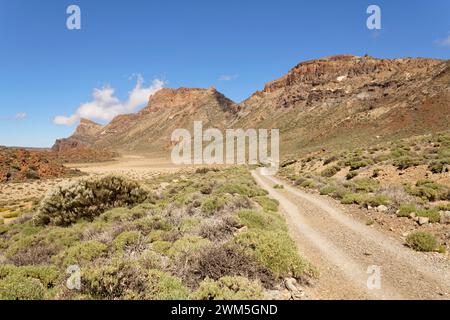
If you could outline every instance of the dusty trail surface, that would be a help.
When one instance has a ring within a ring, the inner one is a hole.
[[[262,175],[257,169],[251,173],[259,185],[268,191],[271,197],[277,199],[290,227],[291,234],[297,243],[302,255],[318,267],[321,274],[320,280],[308,293],[308,297],[314,299],[450,299],[450,261],[441,255],[433,253],[427,254],[412,251],[397,240],[392,238],[357,221],[346,214],[344,206],[340,207],[325,197],[310,194],[298,189],[275,177]],[[369,289],[367,283],[375,285],[373,271],[367,273],[371,266],[380,267],[380,289]],[[284,189],[273,189],[274,184],[284,185]]]

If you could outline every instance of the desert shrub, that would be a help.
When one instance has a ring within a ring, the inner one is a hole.
[[[410,154],[410,149],[408,148],[397,148],[392,150],[391,151],[390,156],[393,158],[397,158],[409,156]]]
[[[55,267],[49,266],[20,266],[20,267],[4,264],[6,265],[0,265],[0,280],[1,280],[7,277],[11,277],[32,278],[37,280],[46,288],[51,288],[57,285],[60,279],[60,273]]]
[[[323,165],[325,165],[329,164],[338,160],[338,157],[334,155],[332,156],[331,156],[325,159]]]
[[[286,230],[285,224],[282,218],[276,213],[263,212],[259,211],[251,210],[245,210],[238,212],[237,216],[241,224],[246,226],[251,229],[274,230]]]
[[[351,171],[346,175],[346,179],[349,180],[351,180],[352,179],[358,175],[358,172],[356,171]]]
[[[120,176],[107,176],[98,178],[98,177],[80,180],[65,186],[61,186],[55,191],[47,195],[42,202],[39,208],[38,213],[39,221],[45,224],[51,224],[65,226],[69,225],[83,218],[90,220],[111,208],[117,207],[130,206],[145,201],[149,193],[136,182]]]
[[[272,187],[275,189],[284,189],[284,186],[280,184],[276,184]]]
[[[19,216],[19,212],[15,211],[11,211],[13,212],[9,212],[5,214],[3,214],[3,218],[5,219],[9,219],[18,217]]]
[[[294,242],[289,237],[286,232],[282,232],[258,230],[250,230],[247,232],[243,232],[236,237],[236,241],[238,245],[242,245],[248,252],[252,256],[260,263],[278,277],[284,277],[292,274],[295,277],[301,277],[307,275],[313,275],[314,273],[313,269],[299,256]]]
[[[0,280],[0,300],[41,300],[45,298],[45,290],[42,284],[36,279],[31,278],[18,275],[12,275],[4,278]]]
[[[278,211],[279,202],[277,200],[270,198],[266,196],[258,196],[254,198],[253,198],[264,210],[271,211]]]
[[[339,166],[332,166],[325,169],[321,172],[321,176],[326,177],[331,177],[338,173],[341,169]]]
[[[177,271],[188,285],[192,287],[197,287],[200,282],[205,278],[209,278],[213,280],[217,280],[225,276],[242,276],[251,279],[258,279],[267,287],[271,287],[275,284],[275,279],[273,274],[260,264],[251,256],[245,253],[242,248],[229,244],[221,244],[209,246],[203,250],[190,255],[184,260],[180,260],[176,268]]]
[[[375,163],[380,163],[386,161],[390,159],[390,156],[387,154],[382,154],[375,156],[373,159]]]
[[[450,197],[450,188],[444,185],[439,184],[429,180],[419,180],[414,187],[410,186],[406,186],[405,189],[409,194],[419,197],[425,200],[431,201],[442,200],[448,200]]]
[[[38,244],[28,247],[22,247],[12,254],[8,254],[8,260],[14,264],[18,266],[35,265],[42,265],[51,263],[51,257],[59,252],[62,248],[54,244]],[[5,250],[9,246],[5,240]]]
[[[440,214],[438,209],[421,209],[416,211],[416,215],[420,217],[425,217],[429,218],[429,221],[433,223],[439,222],[440,220]]]
[[[190,217],[183,219],[180,226],[179,227],[180,232],[184,233],[189,232],[196,228],[201,222],[202,221],[198,218],[193,218]]]
[[[221,196],[211,195],[212,196],[205,197],[201,205],[201,209],[203,213],[210,215],[222,209],[225,205],[226,201],[225,197]]]
[[[267,194],[268,193],[264,190],[255,185],[251,185],[243,183],[226,183],[218,188],[217,191],[219,193],[240,194],[240,195],[249,197],[262,196]]]
[[[205,174],[211,172],[218,172],[219,170],[218,168],[212,167],[204,167],[196,169],[195,173],[198,174]]]
[[[144,271],[140,269],[137,264],[127,261],[119,259],[114,259],[106,263],[97,265],[82,269],[82,274],[81,278],[82,284],[82,293],[87,294],[96,299],[134,299],[143,298],[143,293],[145,292],[146,276]]]
[[[227,276],[215,281],[207,278],[202,282],[197,290],[191,294],[191,299],[198,300],[254,300],[263,298],[262,289],[258,282],[249,280],[243,277],[231,277]]]
[[[381,186],[375,193],[380,194],[386,196],[390,201],[393,206],[397,208],[406,203],[414,204],[416,202],[416,198],[412,196],[406,192],[403,186],[385,185],[386,186]]]
[[[105,212],[104,213],[100,215],[100,220],[101,219],[107,222],[122,222],[134,220],[141,218],[144,214],[144,212],[139,210],[134,210],[129,208],[125,208],[121,207],[122,208],[114,208]]]
[[[438,243],[434,235],[433,235],[429,233],[419,231],[409,234],[406,239],[406,242],[408,246],[417,251],[422,251],[427,252],[434,251],[438,248]]]
[[[337,190],[337,188],[333,186],[326,186],[320,189],[320,194],[323,195],[328,195],[336,192]]]
[[[443,204],[439,204],[437,207],[437,209],[444,211],[450,211],[450,203],[442,203]]]
[[[138,231],[125,231],[120,234],[114,239],[113,244],[114,248],[119,251],[123,251],[124,250],[129,246],[134,246],[138,245],[141,241],[142,237],[142,234]]]
[[[448,172],[448,166],[446,165],[450,165],[450,158],[446,158],[448,159],[439,160],[430,162],[429,166],[428,164],[428,169],[432,172],[436,174]]]
[[[421,164],[422,160],[418,158],[416,158],[405,156],[406,157],[401,157],[393,161],[393,165],[398,169],[400,170],[404,170],[411,167],[417,166]]]
[[[358,179],[354,179],[348,186],[352,187],[356,192],[372,192],[376,190],[379,185],[379,181],[369,178],[362,178]]]
[[[354,171],[359,169],[373,164],[373,160],[369,159],[365,159],[355,158],[356,159],[351,159],[344,162],[344,166],[345,165],[350,167],[350,171]]]
[[[226,215],[219,219],[203,220],[199,227],[198,226],[197,234],[203,238],[207,239],[211,241],[222,241],[232,236],[235,231],[240,225],[237,220],[234,216]]]
[[[362,193],[348,193],[341,199],[341,203],[346,204],[358,204],[362,206],[370,206],[368,205],[375,207],[382,205],[388,205],[389,201],[387,197],[383,195],[377,195]]]
[[[415,205],[413,204],[402,204],[399,209],[397,213],[397,216],[400,217],[407,217],[412,213],[417,211],[417,209]]]
[[[176,256],[182,254],[188,254],[202,249],[211,243],[209,240],[202,238],[198,236],[185,236],[180,239],[174,242],[170,248],[167,252],[169,256]]]
[[[89,241],[81,242],[80,243],[70,247],[65,250],[56,256],[53,260],[56,263],[60,263],[66,266],[71,265],[77,264],[81,265],[87,263],[88,263],[101,256],[105,253],[108,247],[104,244],[94,240]]]
[[[186,300],[189,295],[189,291],[182,283],[180,279],[169,274],[158,270],[149,270],[147,275],[148,279],[145,286],[145,290],[144,294],[146,299],[151,300]]]
[[[296,178],[294,181],[294,185],[299,186],[306,181],[306,178],[302,177],[298,177],[300,178]]]
[[[306,188],[314,188],[315,186],[315,182],[312,180],[307,180],[303,181],[300,185],[301,187]]]
[[[153,250],[158,253],[165,254],[166,254],[171,247],[173,245],[170,242],[162,240],[158,240],[153,242],[152,243],[152,250]]]

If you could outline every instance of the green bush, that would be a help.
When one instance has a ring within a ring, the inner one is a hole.
[[[346,175],[346,179],[349,180],[353,179],[355,177],[359,174],[357,171],[351,171]]]
[[[361,178],[359,179],[354,179],[352,184],[351,185],[356,192],[374,192],[377,188],[379,186],[379,182],[376,180],[369,178]]]
[[[325,169],[321,172],[321,176],[326,177],[331,177],[338,173],[341,169],[339,166],[332,166]]]
[[[18,217],[19,216],[19,212],[15,211],[11,211],[13,212],[9,212],[5,214],[3,214],[3,218],[5,219],[9,219]]]
[[[450,200],[450,188],[444,185],[439,184],[429,180],[418,180],[415,186],[406,186],[405,190],[410,194],[421,198],[425,200],[431,201],[444,200]]]
[[[145,299],[152,300],[186,300],[189,296],[189,290],[182,284],[181,280],[164,272],[157,270],[149,270],[148,275],[147,274],[148,279],[145,288]]]
[[[136,245],[141,241],[142,237],[141,233],[138,231],[125,231],[120,234],[114,239],[113,244],[114,248],[119,251],[123,251],[124,250],[129,246]]]
[[[276,213],[259,212],[252,210],[242,210],[237,215],[240,223],[246,226],[251,229],[274,230],[286,230],[285,224],[281,217]]]
[[[11,265],[7,265],[3,264],[5,265],[0,265],[0,279],[8,277],[20,277],[31,278],[36,279],[40,281],[44,287],[49,288],[56,286],[59,280],[60,276],[59,270],[54,267],[50,266],[21,266],[19,267]]]
[[[422,162],[422,160],[418,158],[414,158],[406,156],[394,160],[393,163],[394,166],[398,168],[396,169],[403,170],[404,170],[408,168],[420,165]]]
[[[303,181],[300,185],[301,187],[306,188],[314,188],[315,186],[315,182],[312,180],[307,180]]]
[[[149,193],[145,190],[136,182],[120,176],[107,176],[105,177],[97,177],[79,180],[66,186],[61,186],[55,191],[46,196],[39,207],[38,213],[39,221],[45,224],[51,224],[65,226],[69,225],[83,218],[90,220],[108,210],[115,207],[119,207],[130,206],[145,201]]]
[[[226,198],[222,196],[212,195],[211,196],[205,197],[201,205],[201,209],[203,213],[210,215],[222,209],[226,203]]]
[[[279,202],[277,200],[270,198],[266,196],[258,196],[253,198],[264,210],[269,211],[278,211]]]
[[[172,245],[170,242],[161,240],[157,240],[153,242],[152,243],[152,248],[155,252],[163,254],[165,254],[168,252]]]
[[[262,196],[267,194],[268,193],[264,190],[255,185],[251,185],[243,183],[228,183],[223,185],[216,190],[217,193],[221,193],[238,194],[249,197]]]
[[[168,255],[172,256],[176,256],[182,254],[187,254],[198,251],[210,244],[209,240],[202,238],[198,236],[185,236],[173,243],[169,250],[167,251]]]
[[[244,277],[234,276],[233,277],[227,276],[215,281],[207,278],[201,282],[199,288],[191,294],[191,299],[198,300],[257,300],[263,298],[262,289],[258,282],[250,280]]]
[[[417,251],[421,251],[426,252],[435,251],[438,247],[438,243],[434,235],[424,232],[419,231],[410,234],[407,236],[406,241],[407,245],[413,249]]]
[[[45,297],[45,290],[42,284],[36,279],[31,278],[18,275],[12,275],[4,278],[0,280],[0,300],[43,300]]]
[[[92,240],[90,241],[81,242],[75,245],[68,248],[56,256],[53,261],[57,263],[61,263],[66,266],[71,265],[77,264],[81,265],[90,262],[104,254],[107,250],[108,247],[104,244],[97,241]]]
[[[321,189],[320,190],[320,194],[323,195],[328,195],[336,192],[337,190],[337,188],[333,186],[326,186]]]
[[[440,214],[438,209],[421,209],[416,211],[416,215],[420,217],[425,217],[429,218],[429,221],[433,223],[439,222],[440,220]]]
[[[409,215],[413,212],[417,212],[417,209],[415,205],[413,204],[403,204],[401,205],[400,206],[398,213],[397,211],[397,216],[400,217],[409,217]]]
[[[84,293],[95,299],[143,299],[145,284],[147,279],[145,270],[140,269],[138,265],[131,262],[119,259],[115,259],[108,262],[108,263],[81,269],[82,273],[81,279],[82,283],[82,293]]]
[[[291,275],[295,277],[299,277],[307,275],[315,275],[315,271],[298,255],[296,245],[290,238],[286,232],[258,230],[249,230],[238,235],[236,239],[237,243],[247,249],[252,256],[260,263],[278,277],[285,277]]]
[[[382,205],[388,205],[389,201],[387,197],[383,195],[376,195],[361,193],[348,193],[341,199],[341,203],[346,204],[358,204],[362,206],[370,206],[368,205],[375,207]]]

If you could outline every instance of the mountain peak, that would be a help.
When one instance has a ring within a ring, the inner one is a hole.
[[[147,113],[171,108],[175,108],[190,105],[194,107],[198,106],[209,99],[225,101],[227,105],[235,104],[221,93],[217,91],[215,87],[208,88],[188,88],[184,87],[173,89],[175,88],[163,88],[150,97],[147,107],[143,109],[140,113]]]

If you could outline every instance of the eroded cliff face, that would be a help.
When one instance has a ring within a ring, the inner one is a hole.
[[[368,142],[377,138],[397,135],[403,136],[447,129],[450,122],[449,90],[450,76],[449,61],[426,59],[377,59],[370,57],[361,57],[344,55],[303,62],[292,69],[284,76],[267,84],[263,90],[256,93],[242,103],[240,112],[234,123],[235,126],[247,127],[254,123],[262,127],[280,128],[285,151],[294,150],[310,146],[314,146]]]
[[[70,139],[57,142],[64,148],[76,148],[81,144],[92,145],[127,152],[165,151],[169,149],[171,132],[178,128],[191,129],[194,121],[203,121],[205,127],[226,128],[230,127],[249,128],[280,128],[283,146],[287,150],[296,150],[303,147],[324,145],[351,141],[358,143],[377,136],[418,134],[433,130],[447,129],[450,123],[449,88],[450,78],[449,61],[417,58],[393,59],[378,59],[367,56],[340,55],[300,63],[282,77],[266,84],[263,90],[256,92],[241,104],[236,104],[215,89],[183,88],[176,89],[164,88],[150,97],[148,105],[138,113],[118,116],[105,127],[84,121]]]

